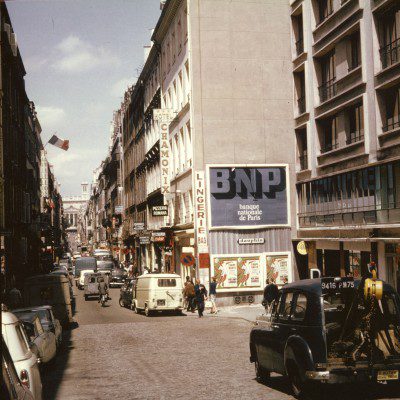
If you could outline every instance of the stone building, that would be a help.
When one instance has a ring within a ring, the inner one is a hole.
[[[343,275],[351,273],[357,276],[367,269],[367,264],[373,261],[378,265],[380,277],[392,284],[399,285],[400,245],[400,15],[400,3],[396,0],[302,0],[290,1],[292,25],[292,64],[294,85],[295,132],[297,144],[296,177],[298,208],[298,238],[306,242],[309,255],[297,258],[301,277],[308,276],[307,266],[319,268],[324,275]]]

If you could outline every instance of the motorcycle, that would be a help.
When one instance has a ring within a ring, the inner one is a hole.
[[[106,303],[108,299],[108,295],[106,294],[102,294],[101,296],[100,303],[101,301],[101,305],[103,308]]]

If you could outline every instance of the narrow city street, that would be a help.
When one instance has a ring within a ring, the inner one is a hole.
[[[253,364],[249,364],[248,340],[251,323],[241,318],[213,317],[207,315],[202,319],[191,313],[185,316],[163,315],[146,318],[118,305],[119,289],[111,290],[111,300],[104,309],[94,300],[85,302],[82,291],[75,289],[77,304],[74,329],[65,333],[64,351],[58,356],[56,362],[44,371],[43,378],[45,398],[49,400],[108,399],[147,399],[151,400],[204,399],[263,399],[276,400],[293,399],[286,379],[278,376],[272,378],[270,386],[256,382]],[[378,392],[366,389],[355,393],[353,388],[329,398],[394,399],[399,397],[381,387]]]

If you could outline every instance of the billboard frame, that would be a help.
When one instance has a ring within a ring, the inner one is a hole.
[[[267,228],[273,228],[278,227],[291,228],[291,203],[289,164],[285,163],[277,164],[270,163],[272,164],[206,164],[206,181],[207,199],[208,227],[209,231],[222,230],[255,230]],[[286,180],[287,208],[287,224],[249,225],[223,226],[212,226],[211,199],[210,170],[212,168],[273,168],[276,167],[285,168],[286,174]]]

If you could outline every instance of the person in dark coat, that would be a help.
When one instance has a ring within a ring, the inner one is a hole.
[[[207,297],[207,291],[204,285],[200,284],[200,280],[196,279],[195,291],[196,297],[197,306],[199,317],[200,319],[203,315],[203,314],[205,306],[205,301]]]
[[[267,307],[278,297],[279,291],[278,287],[274,282],[267,279],[266,283],[266,287],[264,289],[264,296],[262,304],[266,307]]]
[[[188,277],[190,276],[186,277],[186,280],[183,292],[185,299],[186,297],[187,303],[187,311],[190,312],[188,311],[194,312],[195,310],[195,292],[194,285],[190,277]]]

